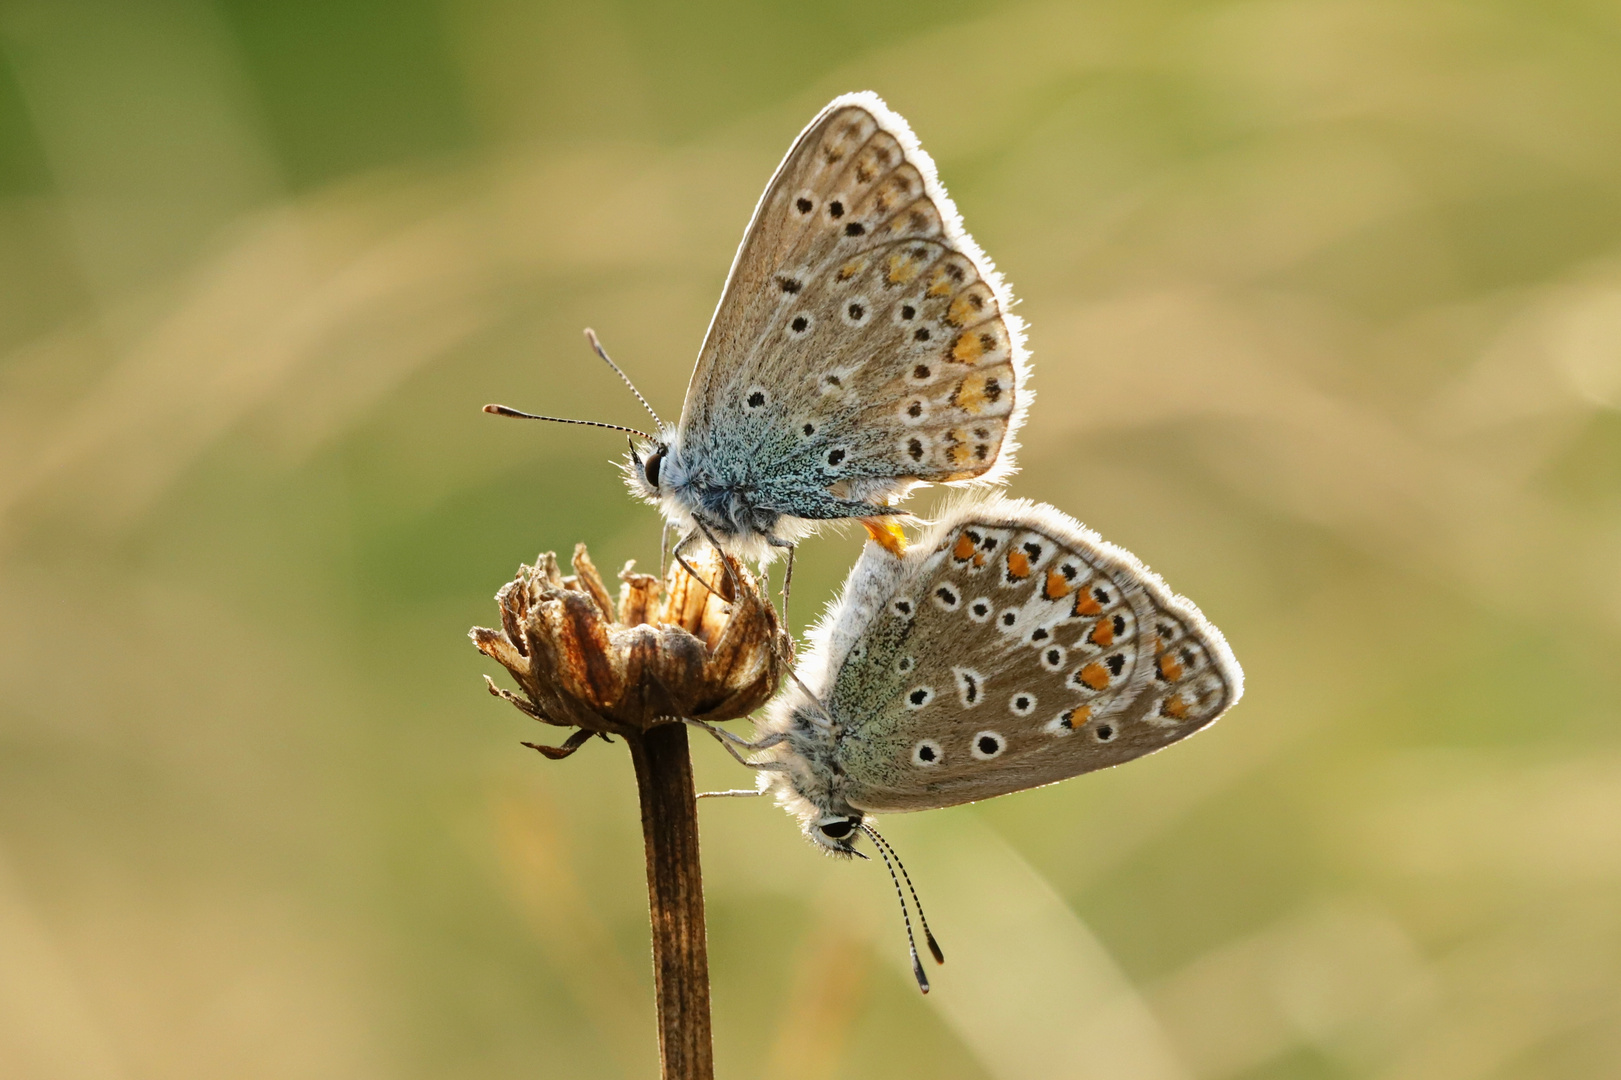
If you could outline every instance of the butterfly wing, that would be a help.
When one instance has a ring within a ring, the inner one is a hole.
[[[1011,470],[1014,434],[1028,405],[1021,324],[1008,311],[1012,296],[968,234],[908,125],[875,95],[863,92],[835,99],[800,135],[770,182],[741,244],[689,386],[677,437],[685,457],[729,478],[739,470],[782,512],[802,517],[842,516],[843,499],[882,499],[920,481],[994,480]]]
[[[1149,754],[1216,721],[1242,694],[1242,673],[1224,639],[1190,601],[1175,595],[1137,559],[1049,506],[992,498],[949,511],[887,574],[861,563],[895,563],[897,557],[869,544],[840,603],[830,614],[807,666],[817,692],[846,731],[842,747],[849,803],[871,811],[943,807],[1038,786]]]

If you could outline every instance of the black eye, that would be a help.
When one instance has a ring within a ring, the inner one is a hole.
[[[832,839],[842,839],[850,834],[854,826],[849,820],[842,820],[827,823],[819,826],[821,832],[826,836]]]
[[[661,463],[667,451],[667,447],[659,446],[655,453],[649,456],[644,465],[645,478],[650,486],[657,488],[658,486]]]

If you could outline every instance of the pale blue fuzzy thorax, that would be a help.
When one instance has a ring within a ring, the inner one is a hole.
[[[780,805],[798,818],[806,831],[825,814],[852,815],[861,809],[849,803],[848,761],[864,756],[849,731],[862,725],[860,694],[855,687],[840,687],[851,650],[861,642],[885,598],[893,592],[902,570],[902,561],[869,540],[839,596],[809,634],[809,647],[797,668],[801,685],[793,684],[771,704],[758,729],[761,737],[786,732],[787,740],[770,749],[765,756],[787,765],[787,772],[762,773],[762,782]],[[875,707],[883,698],[869,699]]]
[[[871,516],[889,512],[889,503],[909,489],[912,483],[887,477],[847,476],[820,468],[812,451],[793,438],[780,423],[752,418],[739,422],[699,443],[687,444],[679,429],[666,427],[660,431],[660,440],[667,448],[656,489],[647,482],[644,471],[627,455],[623,468],[631,493],[655,506],[685,536],[697,530],[700,521],[730,553],[758,563],[773,559],[780,548],[814,532],[825,521]],[[656,447],[642,446],[637,451],[644,461]]]

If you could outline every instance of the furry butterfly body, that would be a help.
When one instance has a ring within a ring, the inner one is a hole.
[[[733,552],[760,559],[813,530],[820,521],[892,515],[894,503],[918,483],[996,482],[1013,469],[1014,437],[1029,405],[1022,326],[1009,310],[1013,298],[988,260],[968,234],[907,123],[872,93],[838,97],[799,135],[764,192],[739,249],[690,382],[680,420],[632,449],[624,469],[632,493],[656,505],[688,537],[703,532]]]
[[[867,813],[943,807],[1036,787],[1150,754],[1211,724],[1240,698],[1243,675],[1224,639],[1191,602],[1175,595],[1137,559],[1053,508],[1022,500],[991,498],[964,503],[947,512],[903,555],[869,542],[799,666],[798,683],[774,701],[757,739],[766,790],[800,819],[808,836],[834,853],[848,854]]]

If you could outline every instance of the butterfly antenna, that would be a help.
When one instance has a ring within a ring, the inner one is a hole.
[[[662,430],[665,426],[663,421],[625,373],[608,355],[594,331],[588,327],[584,332],[586,337],[595,353],[617,374],[655,421],[656,426]]]
[[[927,994],[931,988],[922,967],[916,945],[909,913],[900,881],[885,845],[877,839],[876,833],[871,826],[864,823],[859,828],[873,840],[891,877],[901,908],[907,936],[914,976],[922,993]]]
[[[883,845],[893,857],[919,916],[919,920],[929,949],[938,965],[945,962],[942,950],[930,929],[919,898],[900,857],[891,844],[881,836],[873,826],[864,823],[862,827],[869,835],[876,845]]]
[[[656,441],[654,437],[638,429],[601,422],[546,416],[528,413],[497,404],[488,404],[483,407],[483,412],[507,417],[547,421],[596,427],[620,431],[639,436],[650,442]]]

